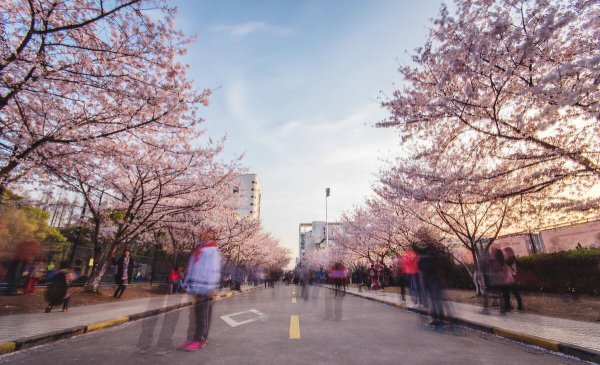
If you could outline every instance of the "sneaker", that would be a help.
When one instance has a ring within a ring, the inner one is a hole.
[[[207,343],[207,341],[200,341],[199,343],[199,347],[202,348],[206,347]]]
[[[189,345],[185,347],[185,350],[191,352],[197,351],[201,346],[202,343],[200,342],[194,341],[189,344]]]
[[[187,346],[188,346],[194,341],[189,341],[187,340],[185,341],[177,347],[179,348],[177,349],[184,350],[185,350]]]

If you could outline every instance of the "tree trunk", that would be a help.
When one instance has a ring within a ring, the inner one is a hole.
[[[100,269],[96,269],[89,278],[85,286],[85,291],[94,293],[98,292],[98,288],[101,280],[105,273],[109,265],[109,260],[104,260],[103,264],[100,267]]]
[[[91,273],[89,278],[85,285],[85,291],[94,293],[98,292],[98,289],[100,282],[109,266],[111,264],[110,253],[107,255],[104,254],[101,249],[94,250],[94,266]]]
[[[485,284],[484,269],[485,271],[484,264],[481,257],[476,249],[471,251],[472,255],[474,264],[473,269],[473,273],[472,278],[475,288],[477,296],[485,295],[487,289]]]

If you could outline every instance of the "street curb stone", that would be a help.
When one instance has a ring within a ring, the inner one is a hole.
[[[5,343],[0,343],[0,355],[11,352],[15,351],[16,347],[16,343],[14,342],[3,342]]]
[[[82,334],[86,332],[86,326],[77,326],[40,335],[33,336],[19,339],[15,341],[16,345],[14,351],[18,351],[24,349],[33,347],[45,344],[63,339]]]
[[[86,326],[86,330],[85,331],[86,333],[91,332],[110,327],[125,323],[129,321],[129,317],[127,316],[122,316],[124,317],[119,317],[114,319],[100,322],[93,323]]]
[[[503,329],[463,319],[451,317],[447,320],[452,323],[471,328],[476,330],[506,338],[516,341],[540,347],[552,351],[579,358],[579,359],[595,363],[600,364],[600,352],[571,344],[563,343],[539,337],[513,331]],[[358,293],[346,292],[346,293],[360,298],[369,300],[397,308],[403,310],[416,313],[422,315],[429,316],[429,312],[419,308],[411,308],[405,305],[381,299],[365,296]],[[335,289],[322,285],[325,288],[332,290]]]
[[[15,341],[11,341],[0,343],[0,355],[18,351],[49,343],[87,333],[94,332],[107,328],[161,314],[193,305],[196,301],[191,299],[191,301],[151,310],[96,323],[55,331],[43,334],[19,339]],[[253,291],[262,287],[256,286],[237,293],[231,292],[221,294],[213,296],[213,300],[220,300]]]

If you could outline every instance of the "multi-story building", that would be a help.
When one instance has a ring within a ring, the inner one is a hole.
[[[256,219],[260,219],[261,203],[261,189],[257,174],[245,174],[240,176],[238,185],[234,190],[234,192],[239,193],[242,199],[242,203],[238,209],[238,214],[243,217],[249,216]]]
[[[312,250],[325,248],[327,239],[326,230],[326,222],[322,221],[314,221],[311,223],[299,223],[299,253],[300,259],[308,252]],[[333,237],[335,237],[335,233],[339,231],[341,224],[336,222],[327,222],[328,232],[328,240],[330,245],[335,243]]]

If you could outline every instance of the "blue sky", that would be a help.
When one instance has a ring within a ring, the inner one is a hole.
[[[176,27],[189,35],[198,34],[198,40],[190,47],[184,62],[190,65],[189,72],[197,87],[214,89],[209,106],[202,111],[207,133],[213,139],[227,134],[225,158],[244,153],[243,164],[259,176],[263,191],[261,208],[263,225],[297,256],[299,223],[325,219],[325,188],[329,186],[333,192],[328,202],[329,220],[335,221],[342,212],[363,201],[368,194],[382,160],[398,151],[399,140],[393,130],[372,128],[372,124],[385,118],[386,114],[377,101],[382,95],[390,95],[401,81],[397,69],[400,64],[410,63],[412,50],[424,44],[428,32],[429,20],[437,15],[441,2],[432,0],[414,1],[363,1],[355,0],[321,1],[208,1],[172,1],[179,8]]]

